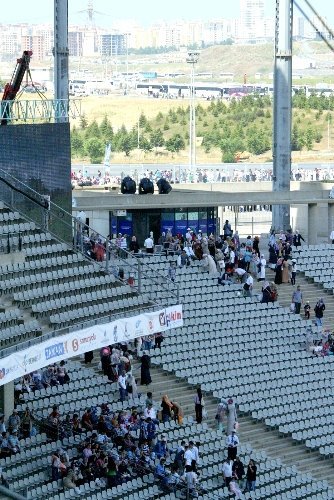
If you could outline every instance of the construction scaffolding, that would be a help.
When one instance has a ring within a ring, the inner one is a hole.
[[[50,100],[46,99],[38,100],[5,100],[0,102],[0,120],[5,119],[8,124],[29,123],[50,123],[66,120],[80,116],[81,112],[81,103],[80,99],[73,99],[69,100],[65,99],[54,99]]]

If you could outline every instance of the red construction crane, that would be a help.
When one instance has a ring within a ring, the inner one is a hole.
[[[20,88],[25,74],[29,69],[29,65],[32,54],[32,50],[25,50],[23,53],[21,58],[17,59],[17,63],[10,82],[5,85],[4,92],[2,97],[2,101],[14,101]],[[6,125],[9,120],[10,116],[10,106],[6,106],[2,114],[1,125]]]

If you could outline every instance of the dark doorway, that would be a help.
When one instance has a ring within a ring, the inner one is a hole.
[[[161,228],[160,229],[161,221],[161,214],[159,209],[147,211],[135,211],[132,213],[133,227],[133,234],[136,235],[138,243],[142,248],[146,238],[149,236],[150,231],[153,231],[154,243],[157,244],[160,236]]]
[[[149,213],[147,218],[148,228],[147,232],[149,235],[150,231],[153,231],[154,241],[155,244],[157,244],[160,236],[161,217],[160,212],[159,210],[159,213]]]

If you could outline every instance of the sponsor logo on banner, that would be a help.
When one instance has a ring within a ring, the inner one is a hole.
[[[149,320],[148,325],[150,334],[151,333],[152,333],[154,329],[154,324],[152,320]],[[159,316],[159,321],[160,319],[160,314]]]
[[[142,320],[138,319],[135,323],[135,328],[134,337],[139,337],[143,335],[144,335],[143,327],[142,324]],[[149,323],[151,323],[150,321]]]
[[[116,344],[118,341],[117,325],[117,323],[114,327],[113,332],[113,339]]]
[[[79,346],[78,339],[76,338],[75,337],[72,341],[72,348],[75,353],[78,350]]]
[[[165,313],[164,311],[159,313],[159,322],[161,326],[165,326],[166,324],[166,320]],[[153,329],[153,323],[152,325],[152,331]]]
[[[178,308],[172,309],[174,308],[169,308],[165,310],[166,324],[167,328],[174,328],[178,326],[181,326],[183,322],[183,318],[182,311],[181,312]]]
[[[180,326],[182,326],[183,322],[183,318],[182,309],[181,310],[179,306],[172,307],[174,306],[172,306],[159,313],[159,320],[160,326],[161,326],[168,329],[173,328]]]
[[[45,348],[45,356],[46,360],[49,360],[53,358],[53,357],[57,357],[62,355],[65,354],[66,350],[63,342],[61,342],[56,344],[55,344]]]
[[[125,321],[124,328],[124,337],[127,339],[129,339],[131,335],[130,334],[128,330],[128,325]]]
[[[100,343],[104,346],[108,345],[109,341],[107,330],[105,329],[103,333],[103,338],[102,338]]]
[[[32,364],[38,363],[39,360],[41,360],[42,356],[41,352],[33,356],[32,356],[29,354],[25,354],[23,358],[23,362],[22,365],[24,369],[25,374],[26,373],[30,371],[29,368]]]
[[[89,344],[94,343],[96,339],[96,335],[94,334],[90,335],[89,336],[80,338],[81,339],[79,341],[80,345],[85,344]]]
[[[13,364],[15,365],[7,366],[0,368],[0,380],[2,380],[6,377],[11,375],[13,373],[15,374],[19,368],[19,365],[17,364]],[[16,378],[15,376],[14,378]]]

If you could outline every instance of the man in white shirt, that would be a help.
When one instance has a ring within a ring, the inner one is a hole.
[[[189,450],[191,454],[191,466],[193,471],[196,471],[196,468],[198,464],[199,456],[198,448],[195,445],[193,441],[189,441]]]
[[[126,379],[126,375],[125,371],[122,371],[118,378],[118,384],[120,396],[121,403],[122,402],[127,398]]]
[[[149,236],[145,239],[144,244],[145,249],[146,247],[146,253],[151,254],[153,254],[154,244],[154,243],[153,239]]]
[[[193,454],[188,444],[185,444],[185,448],[184,457],[186,471],[188,471],[192,470],[192,464]]]
[[[228,458],[226,458],[223,463],[222,468],[222,472],[224,477],[225,483],[226,486],[229,487],[229,485],[232,480],[232,469],[233,461]]]
[[[265,259],[263,254],[261,254],[258,270],[258,281],[263,281],[265,280],[266,266],[266,259]]]
[[[187,242],[191,242],[192,238],[191,229],[189,228],[187,228],[187,231],[185,237],[187,241]]]
[[[237,447],[239,443],[239,439],[234,429],[231,434],[227,436],[226,440],[226,444],[228,449],[228,459],[232,460],[236,460],[235,459],[237,455]]]
[[[233,248],[231,248],[229,255],[229,259],[231,264],[234,265],[235,261],[235,253]]]
[[[187,471],[186,473],[186,477],[187,485],[189,492],[192,498],[196,497],[197,498],[198,497],[198,493],[196,491],[197,478],[198,478],[197,474],[193,471]]]
[[[145,419],[149,417],[153,420],[156,420],[157,416],[157,412],[155,408],[151,405],[153,404],[149,404],[148,407],[145,408],[143,413],[145,418]]]
[[[254,281],[252,276],[250,275],[252,274],[248,274],[244,283],[243,292],[243,294],[246,298],[246,296],[250,297],[252,296],[253,284]]]
[[[189,242],[187,242],[186,247],[185,245],[184,249],[188,257],[192,259],[195,259],[196,257],[193,250],[191,246],[191,243]]]
[[[332,244],[334,244],[334,230],[332,231],[331,232],[329,237],[330,239]]]

